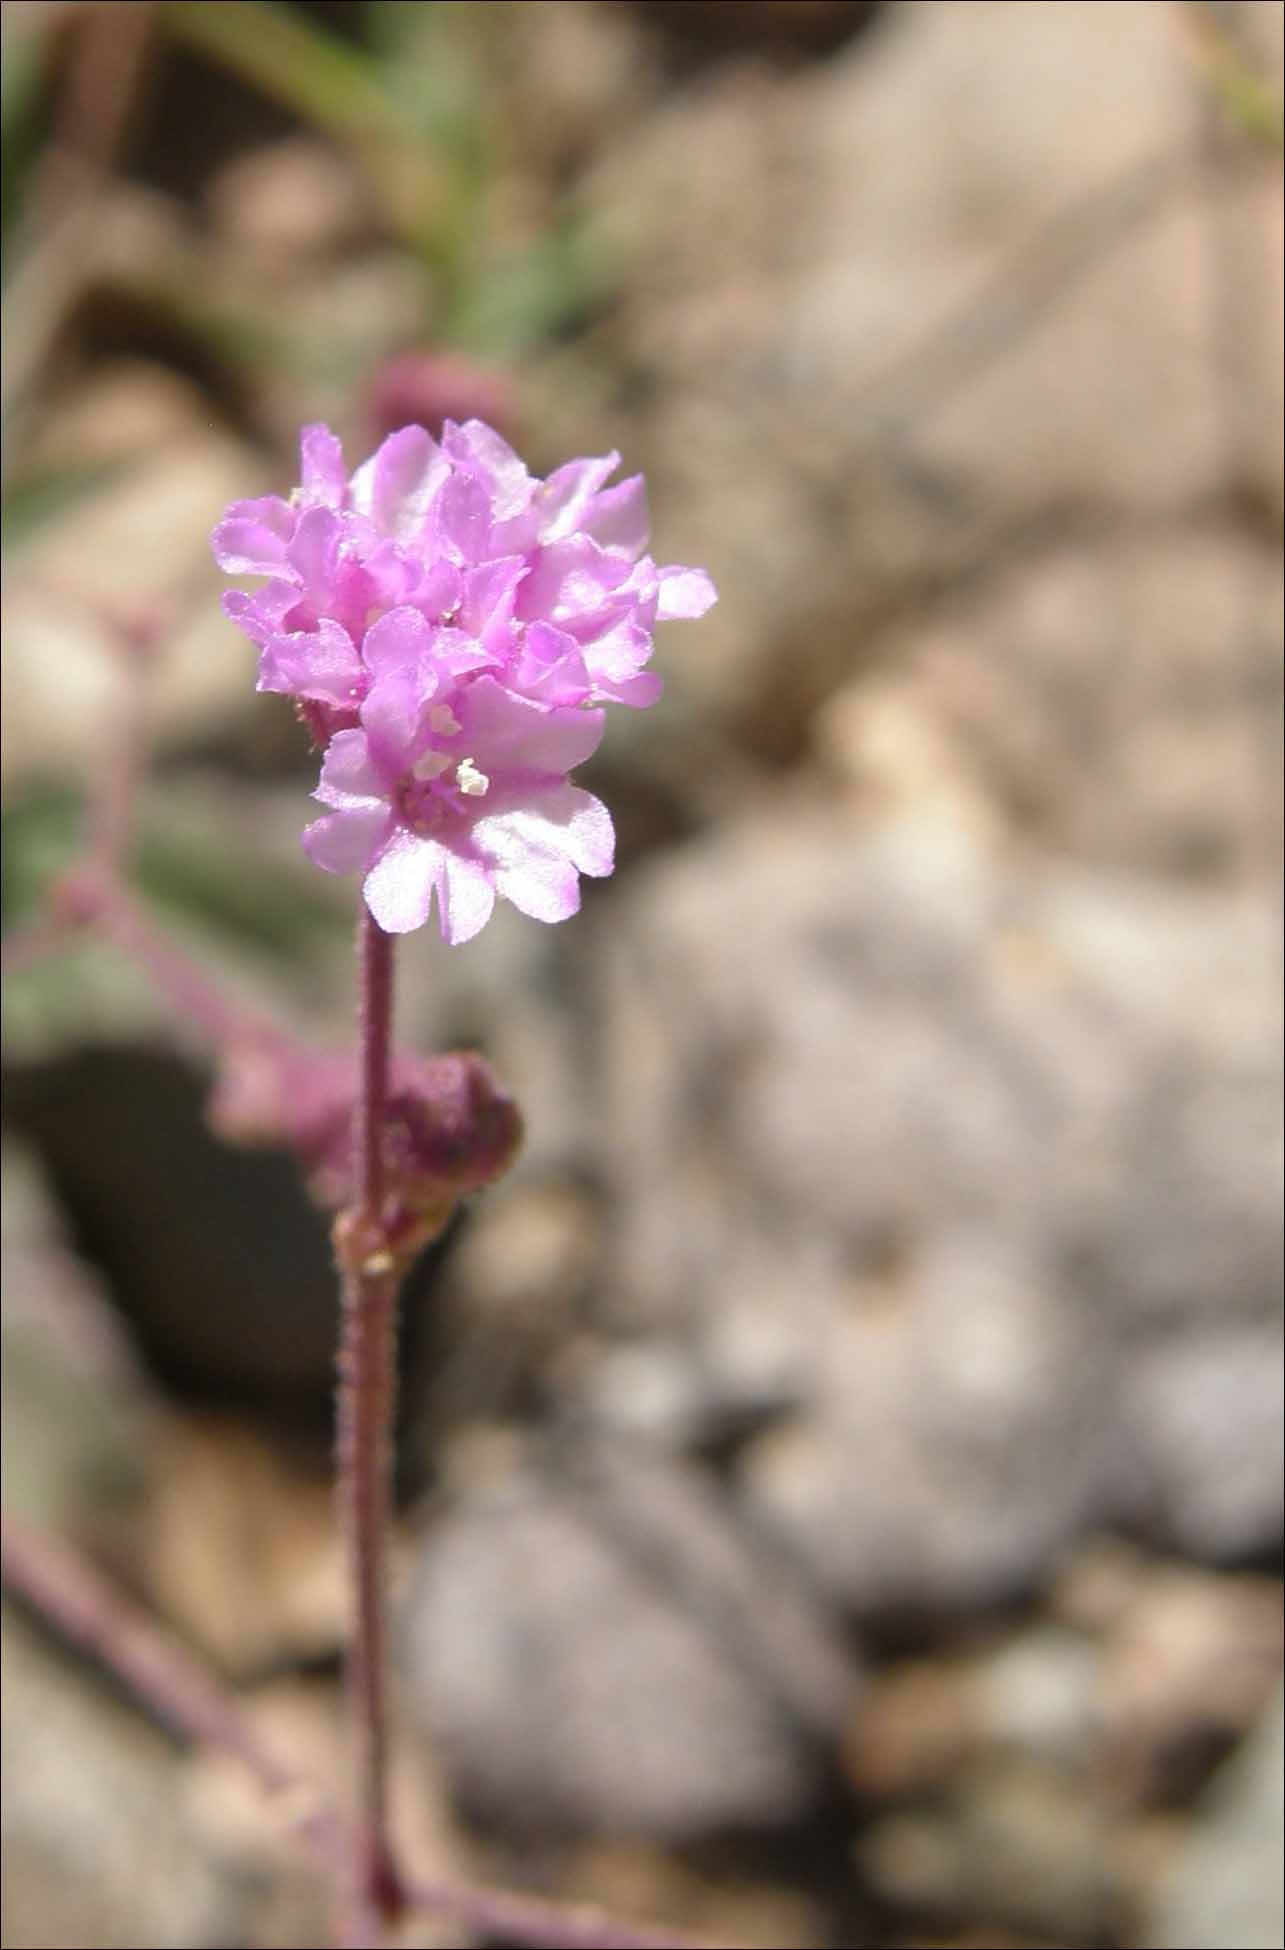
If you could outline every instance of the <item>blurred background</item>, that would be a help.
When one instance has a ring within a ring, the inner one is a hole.
[[[465,950],[418,935],[400,953],[399,1032],[415,1048],[480,1047],[525,1107],[524,1157],[417,1271],[407,1296],[397,1637],[400,1825],[423,1870],[599,1901],[735,1943],[816,1947],[1281,1945],[1281,6],[1271,3],[775,0],[31,4],[4,5],[4,929],[21,952],[5,986],[5,1506],[75,1543],[238,1686],[256,1726],[330,1778],[343,1610],[326,1475],[334,1301],[324,1234],[285,1156],[220,1147],[203,1116],[219,1053],[107,942],[29,953],[57,873],[133,804],[128,872],[150,915],[241,999],[334,1042],[347,1033],[351,888],[311,873],[297,847],[315,766],[283,700],[253,694],[253,652],[219,613],[207,532],[231,497],[290,489],[300,422],[328,419],[357,461],[392,426],[479,414],[541,471],[614,446],[651,484],[657,558],[708,566],[721,604],[659,643],[663,703],[615,718],[585,778],[614,809],[621,863],[569,926],[546,930],[506,910]],[[323,1940],[326,1903],[233,1768],[179,1749],[17,1605],[5,1605],[5,1945],[286,1946]]]

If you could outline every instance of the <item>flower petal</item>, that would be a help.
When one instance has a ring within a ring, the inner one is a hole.
[[[286,548],[286,561],[290,570],[298,577],[301,594],[318,612],[325,607],[334,590],[343,530],[339,517],[328,508],[318,506],[306,510],[299,518],[295,531]]]
[[[579,878],[573,865],[562,856],[528,849],[510,865],[494,869],[495,890],[528,917],[551,923],[562,921],[578,912],[580,905]]]
[[[659,589],[658,620],[696,619],[704,615],[717,600],[717,592],[711,578],[701,569],[670,565],[659,570]]]
[[[562,775],[589,757],[599,744],[605,723],[602,712],[568,708],[547,709],[502,687],[491,675],[481,675],[463,691],[457,712],[462,728],[458,743],[472,756],[483,773],[500,775],[506,771]]]
[[[341,442],[324,424],[316,423],[303,427],[300,436],[300,474],[302,495],[305,502],[337,510],[342,508],[347,489],[347,479]]]
[[[351,498],[355,511],[370,518],[378,533],[401,542],[416,540],[423,528],[430,504],[451,470],[446,456],[424,428],[410,425],[390,435],[352,477]]]
[[[595,702],[609,701],[635,708],[646,708],[657,700],[664,687],[658,674],[643,669],[652,652],[651,634],[633,616],[627,615],[601,636],[584,647],[584,662],[592,680],[592,695]]]
[[[226,573],[236,575],[279,575],[286,566],[286,546],[294,532],[298,517],[295,509],[277,496],[234,502],[213,531],[211,545],[217,565]]]
[[[412,674],[427,658],[431,649],[434,633],[433,627],[416,607],[403,605],[386,612],[367,632],[362,645],[362,658],[372,675],[379,677],[397,673]]]
[[[388,830],[390,819],[389,809],[382,805],[374,809],[337,811],[325,815],[305,827],[302,839],[303,847],[312,863],[327,872],[338,874],[360,871],[368,865]]]
[[[380,927],[390,933],[406,933],[423,925],[429,917],[433,891],[441,869],[444,850],[438,842],[419,836],[405,828],[396,829],[363,883],[363,893],[368,909]]]
[[[591,694],[595,703],[613,702],[635,709],[644,709],[656,704],[663,692],[663,678],[656,671],[644,670],[632,676],[620,678],[595,678]]]
[[[261,650],[257,689],[312,699],[338,706],[352,706],[364,672],[353,641],[339,624],[323,618],[316,630],[274,634]]]
[[[449,945],[459,945],[473,938],[489,920],[494,907],[496,893],[487,869],[479,860],[445,849],[436,884],[439,926],[443,938]]]
[[[478,479],[488,491],[489,520],[502,521],[521,513],[531,498],[535,484],[521,459],[501,436],[479,419],[471,419],[459,425],[447,420],[443,430],[443,448],[453,461]]]
[[[629,567],[619,557],[608,554],[587,536],[578,534],[540,549],[530,572],[518,591],[517,614],[528,620],[542,619],[567,628],[576,618],[598,613],[610,592],[629,577]]]
[[[434,620],[439,620],[455,609],[462,600],[463,584],[459,569],[452,562],[442,559],[432,563],[412,592],[415,604],[424,615]]]
[[[509,621],[513,614],[516,590],[526,573],[526,565],[522,556],[502,556],[469,569],[464,575],[460,606],[455,621],[458,627],[496,650],[507,635]]]
[[[560,781],[521,803],[498,807],[474,825],[473,842],[486,859],[496,891],[530,917],[549,922],[561,921],[578,911],[580,903],[579,872],[600,876],[611,873],[614,862],[614,836],[607,808],[589,794]]]
[[[506,686],[545,705],[575,706],[588,697],[593,686],[579,645],[574,638],[546,624],[534,623],[524,632],[519,656],[505,677]]]
[[[319,784],[312,797],[335,809],[364,811],[376,807],[387,810],[387,790],[385,780],[373,758],[367,737],[360,729],[339,730],[332,738],[325,754]]]
[[[473,842],[488,861],[496,891],[527,915],[548,922],[560,921],[577,912],[580,904],[578,873],[607,876],[614,865],[614,835],[608,810],[593,795],[559,781],[520,803],[497,807],[474,825]]]
[[[424,580],[423,566],[412,554],[387,538],[367,540],[354,531],[353,518],[345,518],[346,552],[358,559],[369,581],[372,607],[390,609],[405,603]]]
[[[499,805],[474,824],[473,841],[480,851],[498,864],[511,864],[525,852],[540,851],[563,856],[580,872],[599,878],[610,875],[614,867],[614,829],[607,807],[592,794],[562,779],[525,793],[520,804]]]
[[[431,653],[432,663],[440,685],[443,681],[497,662],[495,657],[471,635],[458,628],[442,625],[434,631]]]
[[[464,563],[478,563],[489,553],[492,518],[490,498],[484,484],[468,473],[453,473],[442,487],[433,507],[433,528],[436,541],[454,560]]]
[[[644,476],[637,475],[596,495],[580,521],[580,528],[605,550],[634,560],[646,548],[649,536],[649,510]]]
[[[614,451],[605,456],[575,460],[554,471],[537,491],[534,506],[540,517],[539,539],[546,543],[571,535],[584,525],[584,516],[603,484],[620,465],[620,455]]]
[[[251,595],[240,590],[225,591],[220,604],[224,614],[237,625],[249,639],[261,648],[279,631],[290,611],[299,607],[300,593],[295,584],[272,580]]]
[[[646,663],[652,652],[651,633],[627,614],[607,631],[584,646],[585,663],[595,680],[618,681],[634,676]]]
[[[417,756],[422,743],[421,728],[425,706],[435,693],[436,680],[421,667],[392,669],[374,679],[360,709],[361,724],[369,738],[373,756],[378,767],[391,777],[409,769]]]

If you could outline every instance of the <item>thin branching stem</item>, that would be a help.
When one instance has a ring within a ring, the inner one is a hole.
[[[178,1738],[234,1756],[281,1809],[283,1817],[322,1864],[330,1868],[344,1847],[347,1830],[327,1795],[288,1764],[248,1725],[237,1700],[192,1652],[116,1589],[80,1555],[13,1517],[0,1518],[0,1573],[6,1590],[45,1620],[61,1637],[118,1679]],[[411,1877],[403,1885],[408,1909],[451,1917],[467,1928],[503,1941],[572,1950],[700,1950],[691,1936],[657,1927],[635,1925],[588,1906],[558,1904],[517,1892]]]

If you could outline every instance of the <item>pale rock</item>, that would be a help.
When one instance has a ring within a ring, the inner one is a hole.
[[[523,1467],[508,1480],[463,1494],[428,1527],[399,1632],[402,1697],[442,1762],[463,1811],[527,1836],[646,1835],[678,1842],[733,1828],[777,1826],[805,1815],[817,1791],[820,1756],[842,1717],[856,1673],[829,1621],[783,1558],[738,1527],[716,1490],[693,1471],[637,1446],[581,1444],[559,1464]]]

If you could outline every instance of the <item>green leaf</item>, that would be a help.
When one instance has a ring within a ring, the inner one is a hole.
[[[171,0],[164,10],[165,25],[174,37],[225,66],[296,114],[344,141],[361,141],[373,135],[396,137],[404,132],[372,58],[272,0]]]

